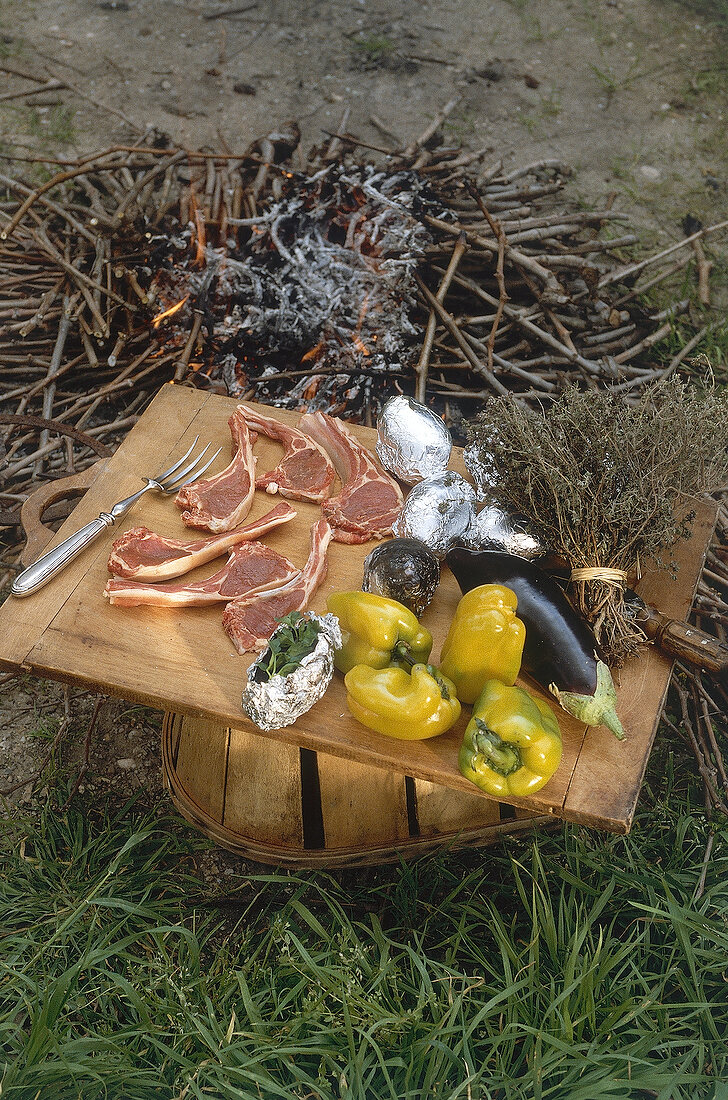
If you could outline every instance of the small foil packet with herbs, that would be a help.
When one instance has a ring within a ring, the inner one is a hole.
[[[337,617],[329,613],[321,617],[312,613],[295,611],[283,618],[271,637],[267,648],[248,669],[247,684],[242,697],[242,707],[247,716],[261,730],[279,729],[291,725],[323,696],[333,675],[335,651],[343,644]]]

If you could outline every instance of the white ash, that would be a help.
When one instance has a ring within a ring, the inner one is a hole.
[[[253,363],[258,378],[270,356],[278,369],[296,369],[307,352],[315,353],[310,369],[341,367],[342,375],[329,378],[338,388],[350,386],[357,371],[388,371],[395,362],[406,366],[415,354],[419,331],[409,316],[415,301],[414,273],[430,237],[417,216],[419,210],[435,208],[425,196],[425,185],[414,173],[402,172],[389,175],[370,168],[330,168],[291,184],[287,195],[264,211],[251,229],[251,241],[235,257],[207,248],[205,269],[188,273],[190,294],[197,306],[215,315],[215,337],[223,341],[220,351],[237,357],[245,370]],[[307,388],[308,378],[296,385],[286,384],[276,396],[278,404],[296,403],[297,390]]]

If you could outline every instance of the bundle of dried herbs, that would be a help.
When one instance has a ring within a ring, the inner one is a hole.
[[[533,410],[510,395],[491,399],[471,426],[466,461],[481,489],[505,507],[528,515],[540,526],[553,549],[573,570],[570,590],[572,601],[590,622],[610,664],[621,664],[647,641],[624,597],[624,587],[639,578],[642,563],[649,560],[670,568],[669,550],[678,540],[688,536],[696,498],[723,488],[728,480],[728,392],[709,381],[692,387],[675,378],[655,384],[633,405],[606,390],[568,388],[557,400]]]

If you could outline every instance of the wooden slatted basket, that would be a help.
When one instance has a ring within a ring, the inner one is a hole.
[[[167,713],[162,727],[162,765],[165,784],[177,809],[185,818],[217,844],[250,860],[291,868],[350,867],[380,864],[418,856],[444,846],[451,849],[492,844],[504,835],[560,825],[552,815],[540,815],[370,765],[303,748],[204,719]]]

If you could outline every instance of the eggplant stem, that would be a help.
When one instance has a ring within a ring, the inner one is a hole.
[[[609,668],[601,659],[597,663],[597,683],[593,695],[575,693],[562,690],[555,684],[550,684],[549,689],[556,698],[562,708],[573,716],[591,726],[604,725],[621,741],[626,735],[615,708],[617,699],[616,692]]]

